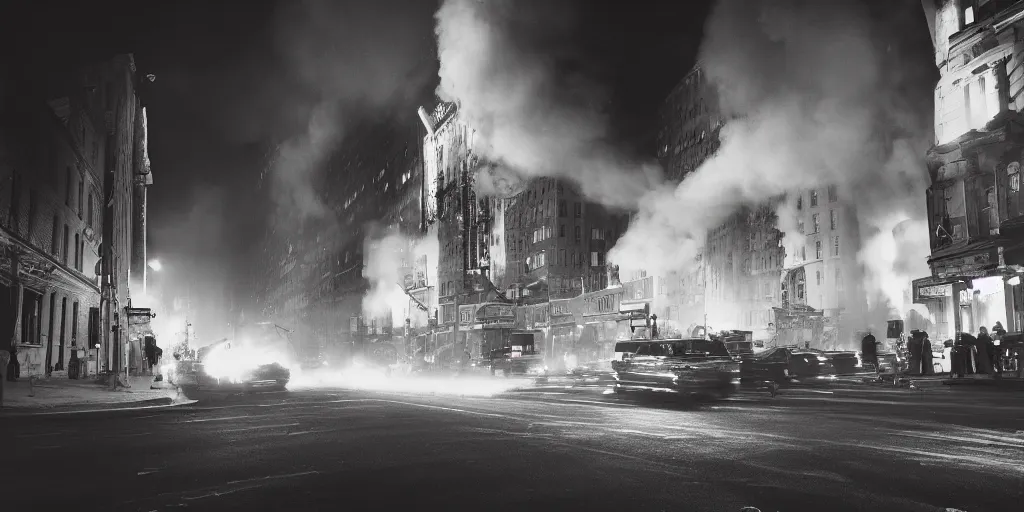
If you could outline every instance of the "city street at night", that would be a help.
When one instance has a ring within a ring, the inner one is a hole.
[[[109,510],[312,510],[421,508],[459,510],[688,510],[737,511],[748,505],[764,511],[827,510],[1000,510],[999,504],[1020,502],[1024,469],[1024,411],[1019,394],[942,388],[925,391],[875,389],[786,391],[775,398],[748,392],[718,404],[689,405],[661,398],[604,394],[600,388],[569,389],[551,386],[482,397],[314,390],[220,397],[189,406],[100,413],[13,416],[6,421],[8,467],[30,468],[66,460],[77,468],[75,476],[54,486],[44,471],[14,471],[7,480],[15,510],[47,509],[74,504]]]

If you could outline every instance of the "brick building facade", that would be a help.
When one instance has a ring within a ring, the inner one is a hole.
[[[0,91],[4,119],[0,136],[0,215],[2,251],[0,269],[4,317],[2,333],[12,332],[20,347],[18,356],[24,375],[66,371],[74,349],[91,359],[91,371],[112,369],[118,353],[111,337],[114,326],[125,327],[127,322],[117,310],[128,305],[128,263],[131,252],[130,182],[136,170],[135,156],[139,148],[135,127],[142,112],[135,91],[135,63],[129,54],[104,62],[61,71],[41,80],[3,82]],[[110,274],[112,307],[106,315],[103,305],[104,275]],[[100,351],[90,350],[99,343]]]

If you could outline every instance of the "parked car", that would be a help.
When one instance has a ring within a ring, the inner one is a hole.
[[[740,364],[742,380],[745,383],[755,383],[774,382],[779,384],[795,380],[807,380],[811,379],[822,380],[834,378],[836,371],[831,360],[823,352],[810,349],[801,349],[794,347],[776,347],[753,355],[744,356]]]
[[[724,398],[733,393],[739,385],[739,364],[735,361],[722,341],[697,338],[641,341],[634,353],[626,355],[614,365],[615,391],[621,393],[627,391],[666,391],[688,396],[698,396]]]

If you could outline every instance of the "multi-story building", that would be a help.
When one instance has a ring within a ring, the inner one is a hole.
[[[527,304],[575,297],[586,291],[600,290],[608,287],[607,252],[624,230],[624,216],[585,199],[573,183],[549,178],[540,178],[531,181],[522,192],[505,200],[504,212],[506,267],[500,285],[508,297]]]
[[[7,80],[1,92],[4,112],[3,155],[0,172],[8,192],[0,198],[3,214],[3,287],[16,292],[0,294],[10,302],[1,309],[15,313],[4,317],[20,346],[19,357],[25,375],[65,371],[73,356],[88,358],[91,371],[143,369],[131,362],[124,347],[127,322],[123,309],[129,305],[129,268],[133,255],[132,229],[141,216],[132,216],[132,184],[137,175],[149,174],[144,131],[144,114],[137,91],[138,77],[132,55],[121,55],[105,62],[87,64],[45,80]]]
[[[417,232],[422,224],[419,212],[422,180],[418,178],[419,147],[415,123],[386,118],[361,125],[332,152],[314,175],[314,186],[327,212],[324,216],[299,218],[294,212],[287,212],[269,226],[258,259],[254,290],[256,309],[261,317],[295,331],[294,339],[303,341],[302,350],[306,356],[318,351],[336,352],[349,343],[391,338],[393,326],[402,324],[404,311],[366,318],[362,314],[362,300],[369,287],[363,271],[369,253],[366,240],[394,231],[410,234]],[[267,172],[275,172],[272,156]]]
[[[842,315],[851,305],[848,301],[864,299],[863,289],[860,283],[848,283],[844,276],[855,275],[852,267],[857,264],[858,226],[854,208],[842,200],[835,185],[816,189],[791,191],[787,200],[795,202],[795,219],[796,233],[790,233],[783,241],[785,262],[777,262],[776,275],[782,270],[781,303],[774,320],[779,332],[780,343],[810,343],[818,347],[835,348],[836,344],[849,342],[853,332],[840,335],[838,329],[841,325]],[[812,330],[811,339],[799,332],[805,329]],[[793,327],[786,332],[787,324]]]
[[[719,132],[724,123],[724,119],[719,110],[716,90],[707,80],[699,63],[675,86],[660,108],[658,114],[660,127],[657,138],[658,148],[657,155],[669,180],[680,181],[696,169],[709,157],[715,153],[720,145]]]
[[[1024,2],[1004,0],[974,1],[963,0],[923,2],[935,51],[935,63],[941,75],[935,89],[935,144],[926,154],[931,181],[927,196],[931,235],[931,277],[914,282],[914,301],[926,304],[937,321],[953,324],[953,335],[962,332],[977,333],[982,326],[991,329],[997,321],[1009,332],[1024,331],[1024,300],[1020,283],[1024,262],[1024,206],[1021,190],[1021,163],[1024,158],[1024,138],[1019,129],[1024,108],[1024,69],[1020,60],[1024,57]]]
[[[785,257],[785,250],[781,244],[781,234],[776,228],[776,215],[774,209],[766,204],[756,208],[745,208],[734,214],[723,224],[709,231],[706,238],[704,254],[706,260],[707,324],[719,328],[739,329],[753,331],[756,339],[764,339],[770,336],[769,324],[774,321],[773,309],[782,304],[780,279]]]
[[[820,344],[834,346],[835,330],[849,294],[843,279],[847,266],[855,264],[856,217],[851,207],[839,199],[835,186],[819,189],[791,191],[785,200],[795,203],[794,207],[778,208],[782,197],[741,209],[718,226],[708,230],[703,251],[690,272],[673,276],[658,276],[656,289],[651,299],[652,309],[671,326],[689,330],[706,323],[713,329],[737,329],[753,331],[755,339],[768,339],[778,336],[783,342]],[[719,111],[715,92],[697,64],[667,98],[661,110],[658,155],[671,181],[683,180],[717,150],[720,144],[719,133],[726,120]],[[778,228],[779,214],[796,216],[784,223],[796,225],[796,230],[786,240]],[[810,337],[806,333],[807,325],[812,325]]]
[[[478,197],[474,185],[475,172],[481,161],[473,152],[474,131],[459,115],[457,104],[440,102],[430,114],[421,108],[419,115],[427,132],[423,139],[423,179],[427,193],[425,197],[425,224],[432,227],[435,223],[439,249],[437,273],[438,323],[430,351],[450,354],[477,353],[483,345],[499,345],[503,329],[481,329],[471,336],[468,329],[460,330],[461,323],[471,327],[476,322],[477,308],[473,307],[495,300],[508,301],[492,282],[491,263],[492,241],[501,242],[493,238],[492,220],[505,205],[501,199]]]

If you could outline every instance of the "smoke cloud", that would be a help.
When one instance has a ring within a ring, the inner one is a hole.
[[[370,289],[364,297],[362,303],[362,309],[364,317],[380,317],[391,313],[394,327],[402,326],[406,317],[410,316],[410,299],[404,290],[405,269],[412,270],[419,259],[426,256],[428,260],[427,278],[430,283],[436,282],[436,259],[440,249],[435,230],[422,237],[410,237],[394,231],[387,233],[380,237],[367,237],[365,253],[364,277],[370,282]],[[432,271],[428,266],[432,260],[434,265]]]
[[[346,133],[346,128],[364,116],[389,114],[391,109],[411,108],[430,76],[430,68],[425,64],[431,60],[430,34],[421,21],[429,15],[427,3],[392,0],[341,3],[324,0],[286,1],[278,14],[277,49],[302,87],[293,93],[295,111],[299,112],[298,128],[279,145],[271,166],[272,194],[278,209],[278,218],[323,219],[328,217],[329,211],[318,192],[318,170]]]
[[[580,72],[574,72],[581,58],[574,41],[576,14],[568,3],[500,0],[484,2],[473,0],[445,0],[436,14],[436,34],[440,62],[438,95],[442,100],[459,102],[461,116],[477,133],[475,151],[485,159],[497,163],[505,175],[561,177],[579,182],[585,195],[607,205],[633,208],[644,193],[661,180],[661,171],[655,164],[631,161],[607,143],[609,120],[593,106],[602,103],[606,93]],[[491,177],[485,174],[481,193],[495,190]]]
[[[929,180],[921,158],[930,142],[931,59],[926,30],[920,41],[907,41],[908,26],[924,26],[917,4],[885,2],[885,19],[860,2],[840,0],[826,2],[785,0],[752,4],[742,0],[720,0],[708,19],[699,58],[710,84],[717,90],[719,106],[726,121],[720,132],[721,148],[678,186],[657,189],[644,197],[634,223],[609,256],[627,272],[641,266],[658,274],[685,270],[702,246],[706,231],[718,225],[742,205],[754,205],[797,191],[836,185],[843,202],[856,204],[859,234],[848,242],[857,243],[869,295],[896,301],[898,293],[886,283],[907,283],[909,278],[928,274],[924,261],[927,250],[923,192]],[[794,196],[779,208],[780,225],[789,245],[798,237],[794,223],[790,222]],[[847,282],[857,282],[861,276],[847,274]],[[915,53],[914,44],[924,49]]]

